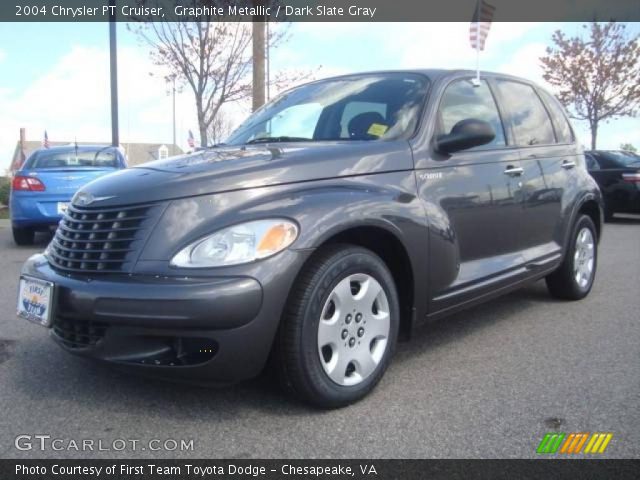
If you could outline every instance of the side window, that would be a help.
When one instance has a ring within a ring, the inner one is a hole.
[[[489,146],[501,146],[506,145],[504,130],[497,107],[486,81],[482,81],[479,87],[474,87],[469,79],[452,82],[446,89],[442,97],[439,108],[438,118],[440,134],[446,134],[450,132],[454,125],[460,121],[471,118],[486,121],[493,127],[496,135],[492,142],[479,148],[485,148]]]
[[[571,143],[575,140],[569,123],[563,109],[557,99],[547,92],[545,91],[540,91],[548,107],[551,114],[556,131],[557,139],[559,143]]]
[[[318,103],[307,103],[292,106],[282,111],[270,120],[267,131],[269,135],[274,137],[284,135],[312,139],[314,135],[315,129],[322,111],[322,106]]]
[[[508,112],[513,125],[516,143],[520,145],[542,145],[556,143],[551,121],[544,106],[535,91],[530,85],[499,79],[497,83],[503,105]]]
[[[341,129],[340,138],[350,138],[348,127],[351,120],[360,114],[372,112],[378,113],[385,120],[387,116],[387,105],[383,103],[368,102],[360,101],[353,101],[345,105],[340,122]]]
[[[597,161],[595,159],[591,154],[585,154],[585,158],[588,171],[589,170],[599,170],[600,168]]]

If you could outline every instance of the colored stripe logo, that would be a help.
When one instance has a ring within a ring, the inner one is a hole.
[[[600,454],[604,453],[614,435],[611,433],[589,433],[581,432],[579,433],[548,433],[544,436],[537,449],[537,454],[578,454],[582,453],[589,454]]]

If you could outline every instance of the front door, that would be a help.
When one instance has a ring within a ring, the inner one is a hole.
[[[429,158],[416,161],[416,172],[419,194],[425,206],[430,224],[430,289],[433,299],[430,311],[434,313],[459,302],[461,293],[480,294],[483,283],[522,263],[519,248],[519,234],[522,199],[520,194],[522,170],[517,149],[508,145],[502,121],[491,90],[485,80],[475,87],[470,79],[459,79],[449,84],[444,91],[438,108],[436,135],[448,133],[457,122],[470,118],[486,121],[492,125],[496,134],[494,139],[490,144],[445,156],[432,151]]]

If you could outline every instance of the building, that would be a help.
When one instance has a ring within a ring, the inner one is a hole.
[[[122,143],[121,146],[126,155],[128,165],[132,166],[168,157],[174,155],[178,155],[183,153],[182,149],[177,145],[154,143]],[[21,129],[21,134],[20,139],[16,145],[11,163],[11,172],[16,171],[21,166],[23,161],[34,151],[42,147],[42,141],[30,141],[25,139],[23,129]],[[50,146],[56,146],[73,145],[74,141],[49,141]],[[104,142],[76,142],[80,145],[98,145],[103,144],[108,145]]]

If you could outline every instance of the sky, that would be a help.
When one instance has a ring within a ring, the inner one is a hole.
[[[108,24],[102,23],[1,23],[0,28],[0,172],[8,167],[18,138],[20,126],[26,128],[28,140],[42,140],[45,129],[51,141],[110,142],[110,118]],[[476,57],[468,42],[469,23],[317,23],[300,22],[287,25],[288,41],[270,53],[272,73],[291,71],[311,72],[312,79],[367,70],[415,68],[475,68]],[[124,23],[118,23],[118,74],[121,142],[172,143],[172,103],[166,83],[150,60],[149,51]],[[513,74],[530,79],[552,90],[543,80],[538,58],[543,55],[554,31],[559,28],[571,36],[584,31],[579,23],[493,23],[485,49],[480,59],[482,69]],[[602,125],[599,132],[598,148],[618,148],[621,143],[631,143],[640,148],[640,118],[625,118]],[[193,95],[187,86],[177,97],[177,144],[186,149],[189,129],[198,135]],[[226,115],[236,125],[249,114],[249,102],[228,105]],[[587,124],[573,121],[583,145],[590,144]],[[630,32],[640,33],[640,24],[629,24]]]

